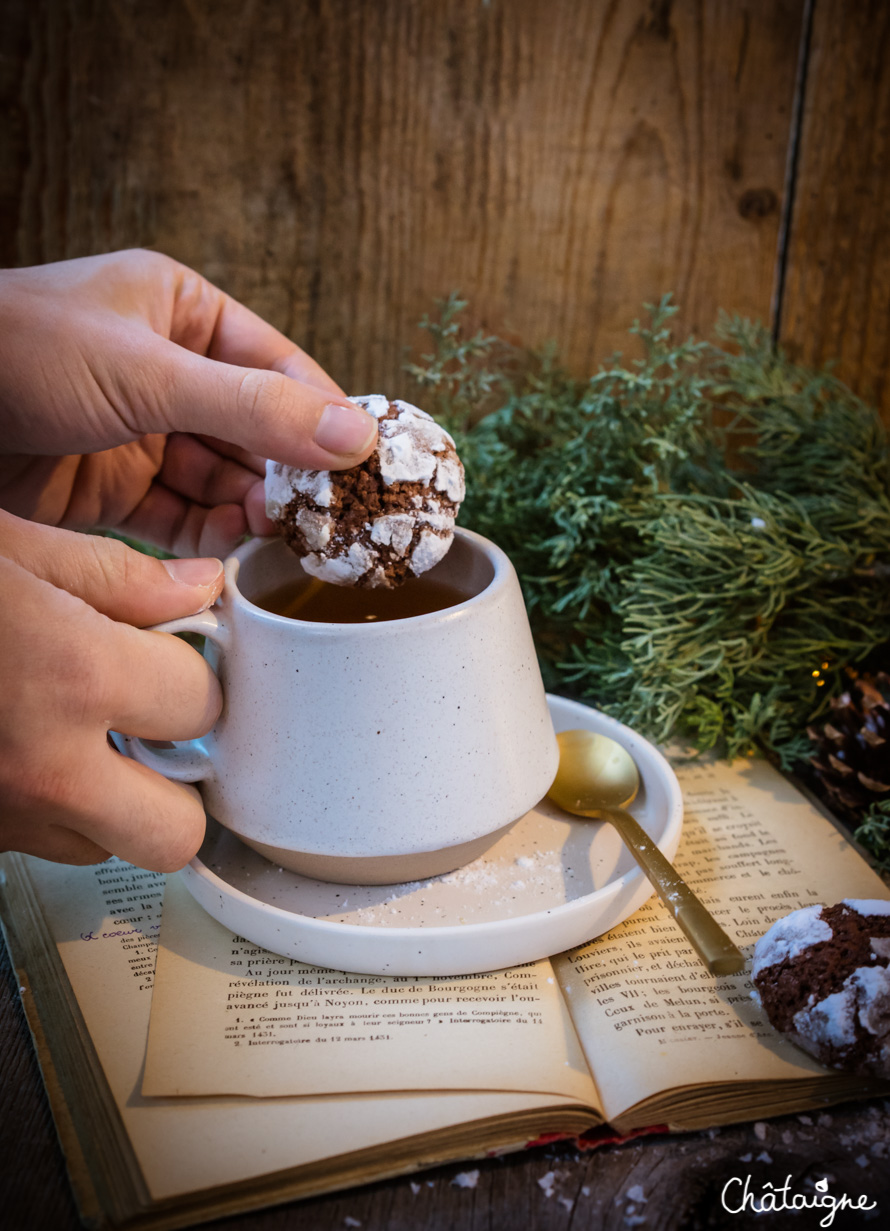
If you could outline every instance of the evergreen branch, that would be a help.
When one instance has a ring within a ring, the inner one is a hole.
[[[523,354],[481,331],[463,339],[459,322],[465,304],[453,296],[441,305],[439,322],[427,322],[435,347],[411,373],[438,397],[436,410],[455,431],[469,482],[460,520],[504,546],[520,575],[547,686],[574,693],[660,741],[676,734],[733,755],[762,743],[788,768],[804,752],[806,724],[820,715],[845,675],[890,645],[890,446],[879,416],[829,373],[796,366],[774,347],[762,326],[721,314],[714,342],[671,338],[672,302],[665,296],[632,331],[643,343],[643,357],[625,365],[618,355],[584,382],[566,374],[554,349]]]

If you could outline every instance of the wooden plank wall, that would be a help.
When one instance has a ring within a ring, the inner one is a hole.
[[[473,321],[533,344],[552,338],[579,374],[627,343],[626,330],[643,305],[670,290],[682,307],[679,330],[708,331],[720,307],[771,322],[777,335],[809,362],[839,357],[841,374],[890,413],[887,359],[890,331],[890,240],[888,236],[890,77],[880,72],[890,50],[890,10],[879,0],[506,0],[71,0],[5,0],[0,51],[0,102],[9,118],[0,159],[0,264],[27,264],[139,244],[159,248],[196,267],[306,346],[350,391],[399,391],[406,348],[422,341],[415,324],[436,298],[458,288],[471,300]]]
[[[794,353],[807,362],[837,361],[836,373],[862,395],[881,407],[886,422],[890,423],[890,7],[885,0],[816,0],[803,94],[802,123],[778,333]]]

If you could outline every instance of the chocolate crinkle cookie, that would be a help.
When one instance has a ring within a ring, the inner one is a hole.
[[[756,992],[771,1024],[825,1065],[864,1075],[890,1079],[890,902],[882,900],[845,900],[833,906],[811,905],[780,918],[755,946],[752,977]]]
[[[349,399],[378,420],[378,446],[360,466],[344,471],[301,470],[271,461],[267,463],[265,486],[267,515],[273,520],[307,573],[334,584],[362,587],[395,587],[410,577],[424,573],[444,557],[451,544],[456,517],[465,493],[464,472],[451,437],[429,414],[405,402],[374,395]]]

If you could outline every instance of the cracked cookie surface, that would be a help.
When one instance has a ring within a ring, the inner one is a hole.
[[[463,468],[450,435],[427,413],[404,401],[374,395],[349,399],[378,420],[378,445],[362,465],[343,471],[304,471],[268,461],[265,486],[267,513],[309,574],[337,585],[393,588],[412,576],[421,575],[441,560],[451,545],[456,517],[465,493]]]

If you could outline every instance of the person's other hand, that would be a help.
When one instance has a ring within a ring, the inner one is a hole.
[[[78,529],[112,527],[181,555],[223,556],[247,533],[269,533],[272,527],[265,517],[262,479],[265,457],[304,468],[337,469],[359,464],[376,442],[376,423],[346,400],[344,393],[308,355],[262,320],[193,271],[158,253],[137,250],[0,273],[0,507],[38,522]]]
[[[188,739],[207,733],[218,715],[221,702],[219,683],[204,659],[180,638],[138,627],[192,614],[209,606],[222,590],[223,574],[219,559],[160,561],[114,540],[42,526],[0,513],[0,838],[0,849],[13,849],[66,863],[94,863],[114,854],[149,869],[167,871],[180,867],[197,851],[204,833],[204,811],[197,789],[172,782],[117,753],[107,740],[109,729],[157,740]]]

